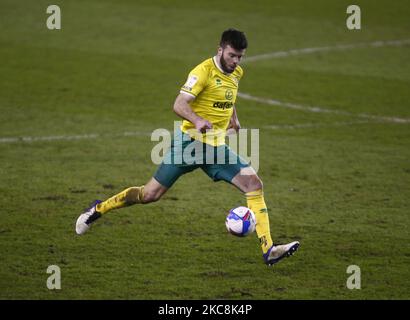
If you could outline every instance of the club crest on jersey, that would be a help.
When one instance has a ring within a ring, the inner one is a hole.
[[[231,89],[227,89],[225,93],[225,98],[228,100],[232,100],[233,96],[233,91]]]

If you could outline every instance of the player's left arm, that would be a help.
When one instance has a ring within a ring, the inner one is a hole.
[[[237,114],[236,110],[236,106],[233,106],[233,112],[230,121],[230,125],[229,123],[228,129],[233,128],[237,133],[241,127],[240,124]]]

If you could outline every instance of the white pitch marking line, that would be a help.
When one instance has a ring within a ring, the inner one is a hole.
[[[286,129],[313,128],[326,127],[343,126],[347,126],[359,124],[367,124],[371,123],[371,122],[364,120],[362,121],[338,122],[322,123],[305,123],[290,125],[273,125],[265,126],[262,128],[267,129],[279,130]]]
[[[362,43],[341,45],[320,47],[296,49],[285,51],[279,51],[247,57],[242,63],[244,63],[273,58],[278,58],[303,54],[309,54],[319,52],[338,50],[342,50],[366,47],[399,46],[410,44],[410,39],[406,39],[402,40],[377,41],[368,43]],[[361,117],[375,120],[399,123],[409,123],[410,119],[406,119],[395,117],[387,117],[362,114],[353,114],[345,111],[326,109],[319,107],[304,106],[291,103],[282,102],[277,100],[255,97],[245,93],[238,92],[238,96],[246,100],[250,100],[262,103],[284,107],[299,110],[314,112],[328,113],[344,115]],[[104,136],[100,134],[83,134],[85,135],[59,136],[27,137],[8,137],[0,138],[0,143],[30,142],[43,141],[73,140],[88,139],[93,139]],[[150,135],[148,132],[125,132],[121,134],[111,135],[112,136],[127,136]]]
[[[136,131],[134,132],[125,132],[117,134],[94,134],[72,135],[46,136],[32,137],[28,136],[24,137],[8,137],[0,138],[0,143],[7,143],[26,142],[49,141],[60,141],[67,140],[65,141],[73,140],[94,139],[102,137],[117,137],[140,136],[151,136],[151,132]]]
[[[46,136],[30,137],[31,136],[21,137],[8,137],[0,138],[0,144],[5,143],[13,143],[24,142],[28,143],[46,141],[69,141],[76,140],[95,139],[103,137],[117,137],[144,136],[151,136],[151,132],[136,131],[134,132],[125,132],[117,134],[95,134],[73,135]],[[371,123],[368,121],[353,121],[351,122],[322,123],[310,123],[290,125],[272,125],[262,127],[268,129],[277,129],[275,130],[284,129],[311,128],[311,127],[338,126],[358,124],[362,124]]]
[[[251,62],[273,58],[278,58],[296,55],[339,50],[343,50],[359,48],[372,47],[395,46],[400,46],[410,44],[410,39],[405,39],[401,40],[376,41],[367,43],[361,43],[341,45],[309,48],[295,49],[284,51],[280,51],[257,55],[248,57],[244,59],[243,63]],[[278,100],[256,97],[249,94],[238,92],[238,96],[244,99],[272,105],[284,107],[292,109],[312,112],[338,114],[340,115],[353,116],[380,121],[399,123],[410,123],[410,119],[395,117],[378,116],[361,113],[362,114],[355,114],[345,111],[328,109],[314,106],[306,106],[290,103],[278,101]]]
[[[136,132],[125,132],[117,134],[94,134],[74,135],[46,136],[32,137],[28,136],[24,137],[8,137],[0,138],[0,144],[4,143],[13,143],[24,142],[28,143],[46,141],[69,141],[76,140],[95,139],[103,137],[111,138],[114,137],[146,136],[151,136],[151,132],[134,131]],[[273,129],[277,130],[284,129],[310,128],[319,127],[326,127],[339,126],[359,124],[366,124],[371,122],[365,120],[361,121],[342,122],[324,123],[306,123],[291,125],[271,125],[262,127],[265,129]],[[228,135],[231,134],[236,134],[236,132],[229,131],[232,129],[228,129]]]
[[[317,113],[325,113],[343,115],[348,116],[352,116],[360,118],[372,119],[372,120],[388,122],[399,123],[410,123],[410,119],[406,118],[393,117],[370,115],[362,113],[358,114],[351,113],[346,111],[330,109],[325,108],[316,106],[305,106],[292,103],[283,102],[278,100],[270,99],[266,98],[256,97],[246,93],[242,93],[238,92],[238,97],[246,100],[253,101],[265,104],[278,106],[286,108]]]
[[[248,57],[245,57],[242,63],[246,63],[274,58],[279,58],[297,55],[310,54],[320,52],[334,51],[351,49],[371,47],[396,46],[401,46],[405,45],[410,44],[410,39],[404,39],[402,40],[397,40],[377,41],[366,43],[361,43],[340,45],[319,47],[307,48],[297,49],[293,49],[285,51],[279,51],[263,54],[256,55]]]

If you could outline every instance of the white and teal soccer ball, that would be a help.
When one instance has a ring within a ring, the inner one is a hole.
[[[256,224],[256,219],[254,214],[252,210],[246,207],[242,206],[230,210],[229,214],[227,215],[225,223],[227,229],[231,234],[239,237],[243,237],[248,235],[254,232]]]

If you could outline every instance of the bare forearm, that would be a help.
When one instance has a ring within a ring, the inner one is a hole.
[[[232,118],[237,121],[238,121],[237,112],[236,113],[236,108],[234,105],[233,110]]]
[[[201,119],[192,109],[190,105],[185,101],[182,99],[177,98],[175,102],[174,107],[174,112],[179,116],[184,119],[189,121],[194,124],[199,120]]]
[[[241,128],[237,114],[236,109],[236,108],[234,105],[232,116],[230,120],[230,126],[228,127],[235,129],[233,130],[237,131]]]
[[[212,128],[212,124],[208,121],[202,118],[195,113],[192,109],[190,103],[194,99],[189,96],[185,95],[181,93],[176,99],[173,108],[175,113],[179,116],[189,121],[194,124],[195,128],[201,132],[205,132],[207,130]]]

